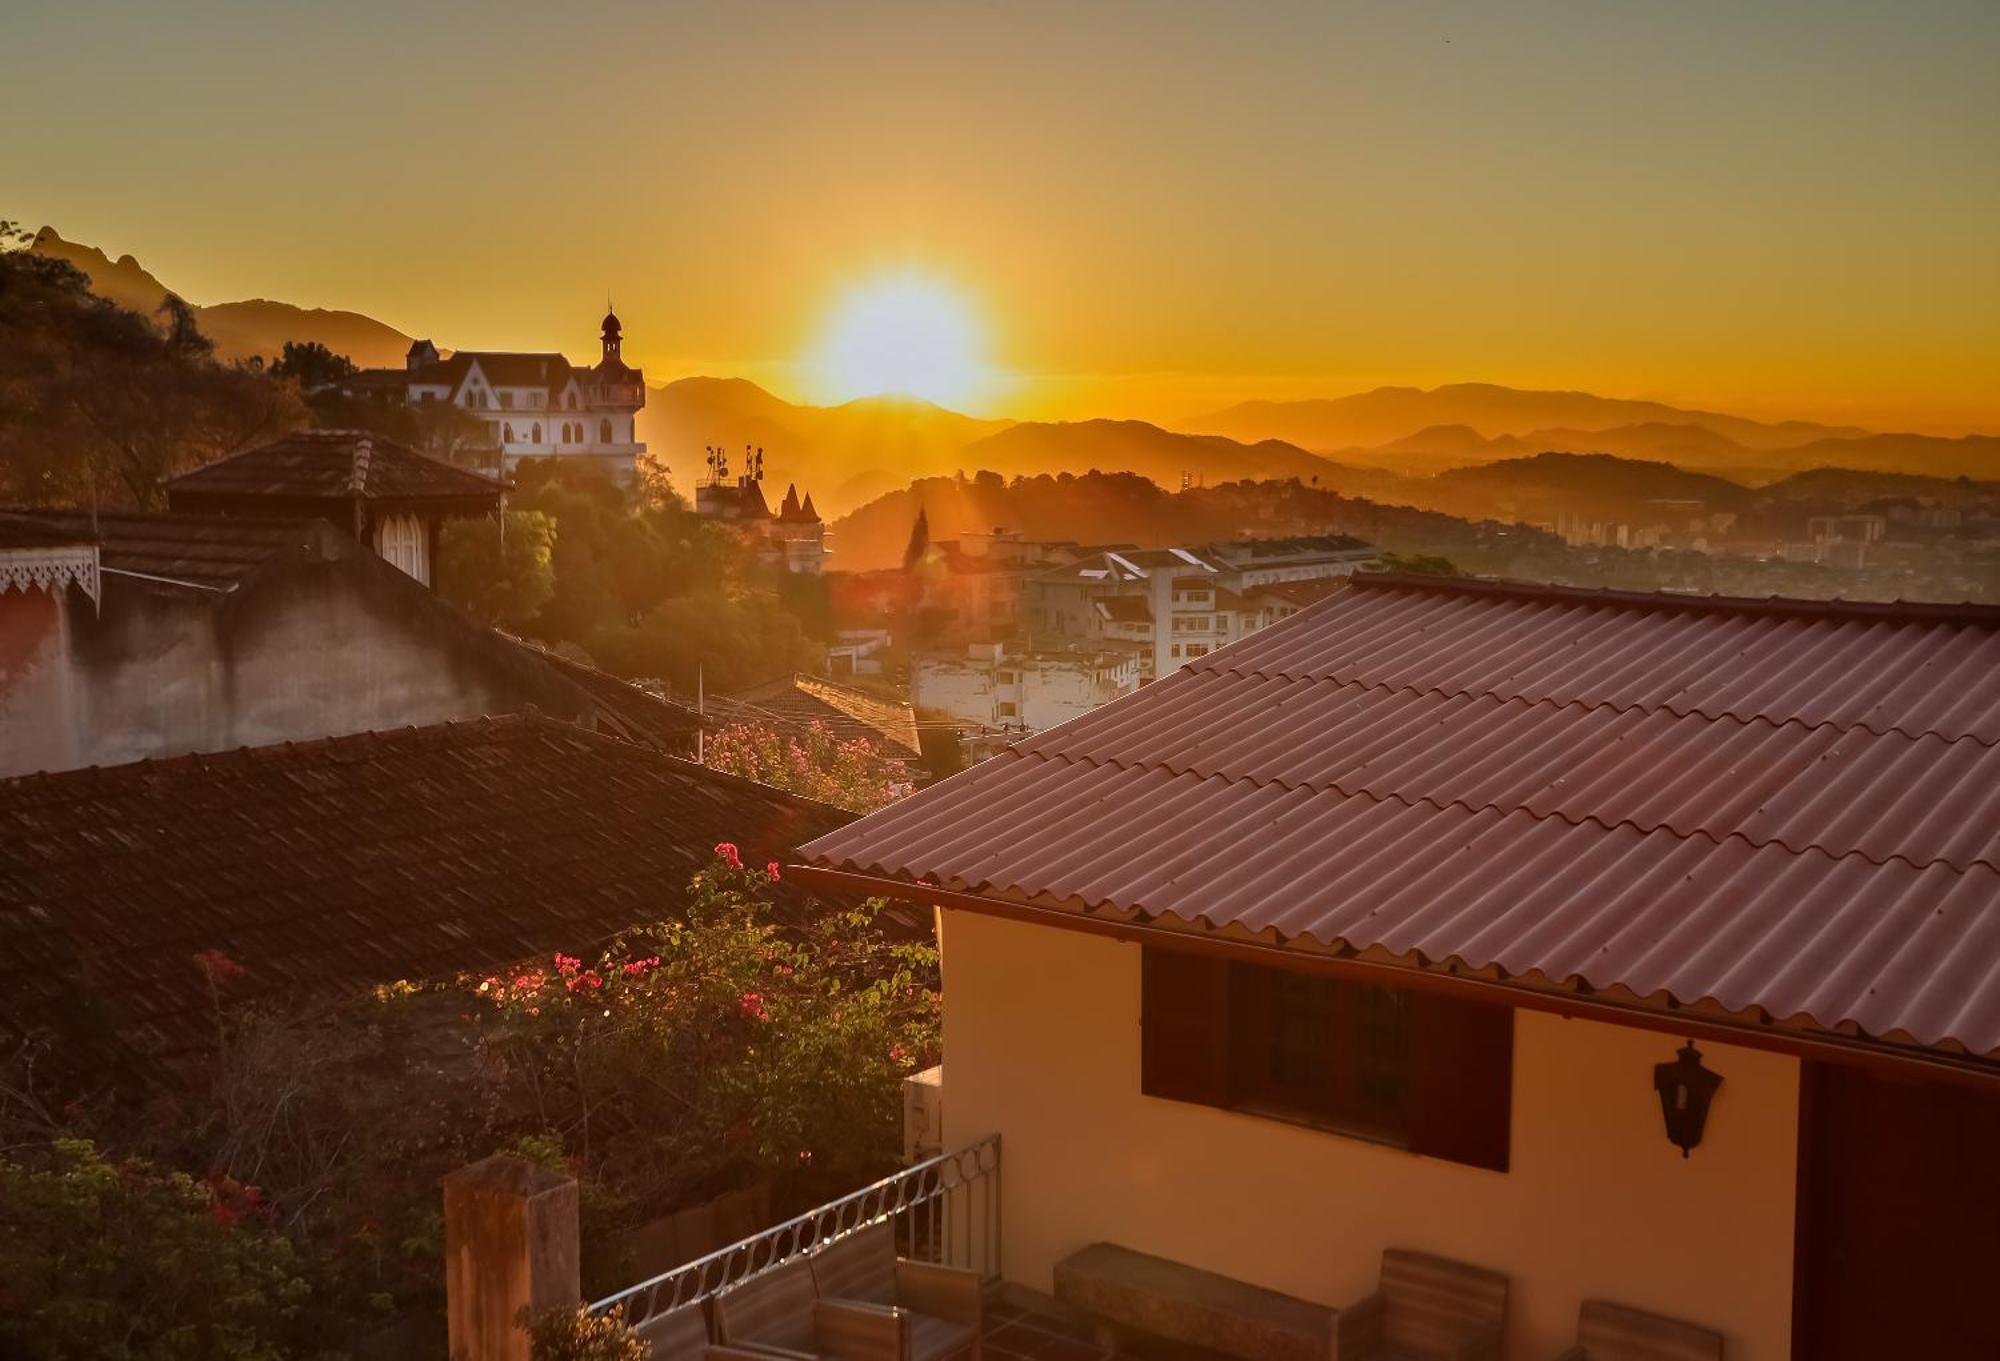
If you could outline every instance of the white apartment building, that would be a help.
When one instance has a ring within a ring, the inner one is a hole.
[[[1088,712],[1139,687],[1141,663],[1140,648],[1108,642],[1078,643],[1037,648],[1001,642],[972,643],[961,651],[920,654],[912,661],[912,702],[917,709],[938,712],[992,733],[1025,735],[1041,731]]]
[[[1113,641],[1141,649],[1141,680],[1155,679],[1290,614],[1377,557],[1375,548],[1345,535],[1238,540],[1186,548],[1102,550],[1029,576],[1024,587],[1024,615],[1039,632]]]

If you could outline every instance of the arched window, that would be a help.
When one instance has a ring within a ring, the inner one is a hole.
[[[542,439],[542,428],[538,422],[532,425],[531,442],[537,444],[541,443]]]
[[[610,444],[613,439],[611,422],[607,418],[600,420],[599,442],[605,444]]]
[[[566,409],[571,410],[575,410],[577,406],[577,401],[575,392],[573,390],[566,394],[565,403]]]
[[[507,423],[502,426],[503,432],[503,442],[511,444],[514,440],[514,436],[511,423]]]

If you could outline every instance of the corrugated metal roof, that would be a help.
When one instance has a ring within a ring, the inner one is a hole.
[[[2000,609],[1704,600],[1374,577],[1180,673],[806,846],[811,863],[1088,912],[1149,916],[1273,933],[1281,939],[1645,1000],[1717,1004],[1732,1013],[2000,1056]]]

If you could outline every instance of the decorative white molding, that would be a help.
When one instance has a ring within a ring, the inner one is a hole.
[[[70,583],[79,586],[94,602],[101,603],[99,553],[95,544],[27,549],[0,549],[0,592],[17,588],[22,590],[41,589],[55,593]]]

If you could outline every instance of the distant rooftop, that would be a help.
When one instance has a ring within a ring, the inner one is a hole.
[[[169,502],[175,509],[229,508],[233,505],[372,502],[449,504],[466,508],[496,506],[508,483],[453,465],[372,433],[352,430],[306,430],[205,465],[166,482]]]

